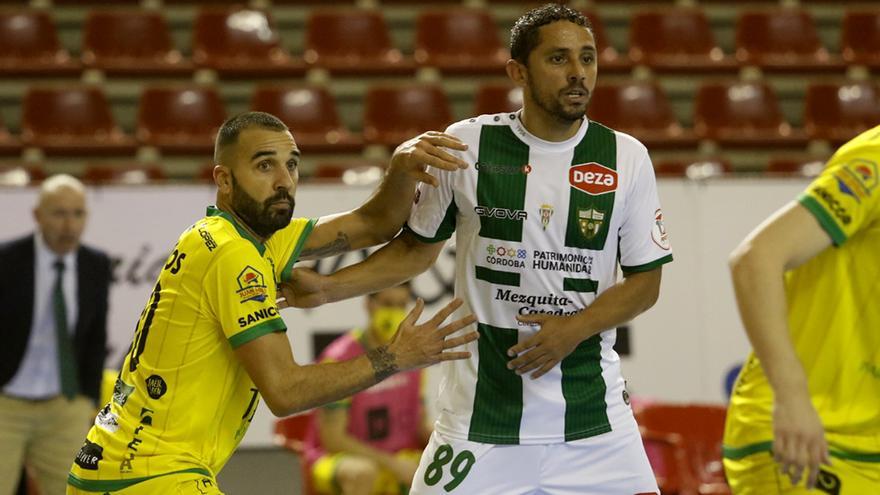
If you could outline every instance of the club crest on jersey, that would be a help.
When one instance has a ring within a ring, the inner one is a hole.
[[[593,208],[578,208],[578,222],[581,233],[587,239],[591,239],[596,236],[604,223],[605,217],[605,213]]]
[[[654,223],[652,229],[652,240],[660,247],[665,250],[669,250],[670,248],[667,231],[663,222],[663,215],[661,209],[656,209],[654,217]]]
[[[260,302],[265,301],[268,296],[267,286],[265,285],[264,278],[261,272],[248,265],[239,274],[237,280],[239,288],[237,292],[240,298],[241,303],[253,300]]]
[[[616,171],[594,162],[584,164],[574,165],[569,169],[569,181],[571,186],[584,192],[590,195],[600,195],[613,192],[617,189],[618,181],[618,175]]]
[[[540,218],[543,230],[547,231],[546,230],[550,221],[550,217],[554,214],[554,209],[552,205],[548,204],[541,204],[539,210]]]

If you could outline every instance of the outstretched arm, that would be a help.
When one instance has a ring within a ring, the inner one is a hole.
[[[467,167],[463,160],[443,149],[463,151],[468,147],[453,135],[430,131],[403,143],[396,149],[384,179],[372,196],[361,206],[351,211],[321,218],[307,240],[298,259],[317,259],[387,242],[397,234],[408,217],[413,202],[416,183],[421,181],[436,187],[439,179],[425,171],[427,166],[450,171]]]
[[[824,437],[824,429],[810,398],[806,376],[789,337],[783,273],[800,265],[830,246],[832,240],[810,212],[800,204],[793,202],[777,212],[756,228],[731,254],[730,265],[738,307],[746,332],[774,393],[773,427],[774,431],[773,452],[784,473],[788,473],[795,484],[800,480],[804,469],[808,470],[808,486],[814,486],[820,462],[828,462],[828,447]]]

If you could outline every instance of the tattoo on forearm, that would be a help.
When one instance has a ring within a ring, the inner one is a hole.
[[[332,256],[346,252],[350,250],[350,242],[347,234],[341,231],[337,233],[337,238],[330,242],[322,246],[303,250],[300,255],[301,258],[322,258]]]
[[[369,350],[366,354],[373,368],[376,381],[379,382],[399,371],[396,361],[396,356],[388,350],[388,346],[381,346],[374,349]]]

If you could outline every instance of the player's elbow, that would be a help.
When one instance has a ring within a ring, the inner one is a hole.
[[[289,395],[272,389],[260,390],[263,400],[274,416],[281,418],[305,411],[308,407],[300,403]]]

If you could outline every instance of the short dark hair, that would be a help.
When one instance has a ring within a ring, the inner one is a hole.
[[[586,28],[592,33],[593,29],[590,21],[584,14],[564,5],[550,3],[531,10],[517,20],[511,30],[510,44],[511,48],[511,58],[527,66],[529,54],[540,44],[539,33],[539,27],[558,21],[568,21]]]
[[[278,118],[268,113],[251,111],[236,115],[226,120],[219,129],[215,143],[214,155],[215,157],[215,163],[219,161],[219,154],[221,149],[236,143],[241,132],[246,129],[254,127],[271,130],[280,131],[286,131],[290,129]]]

